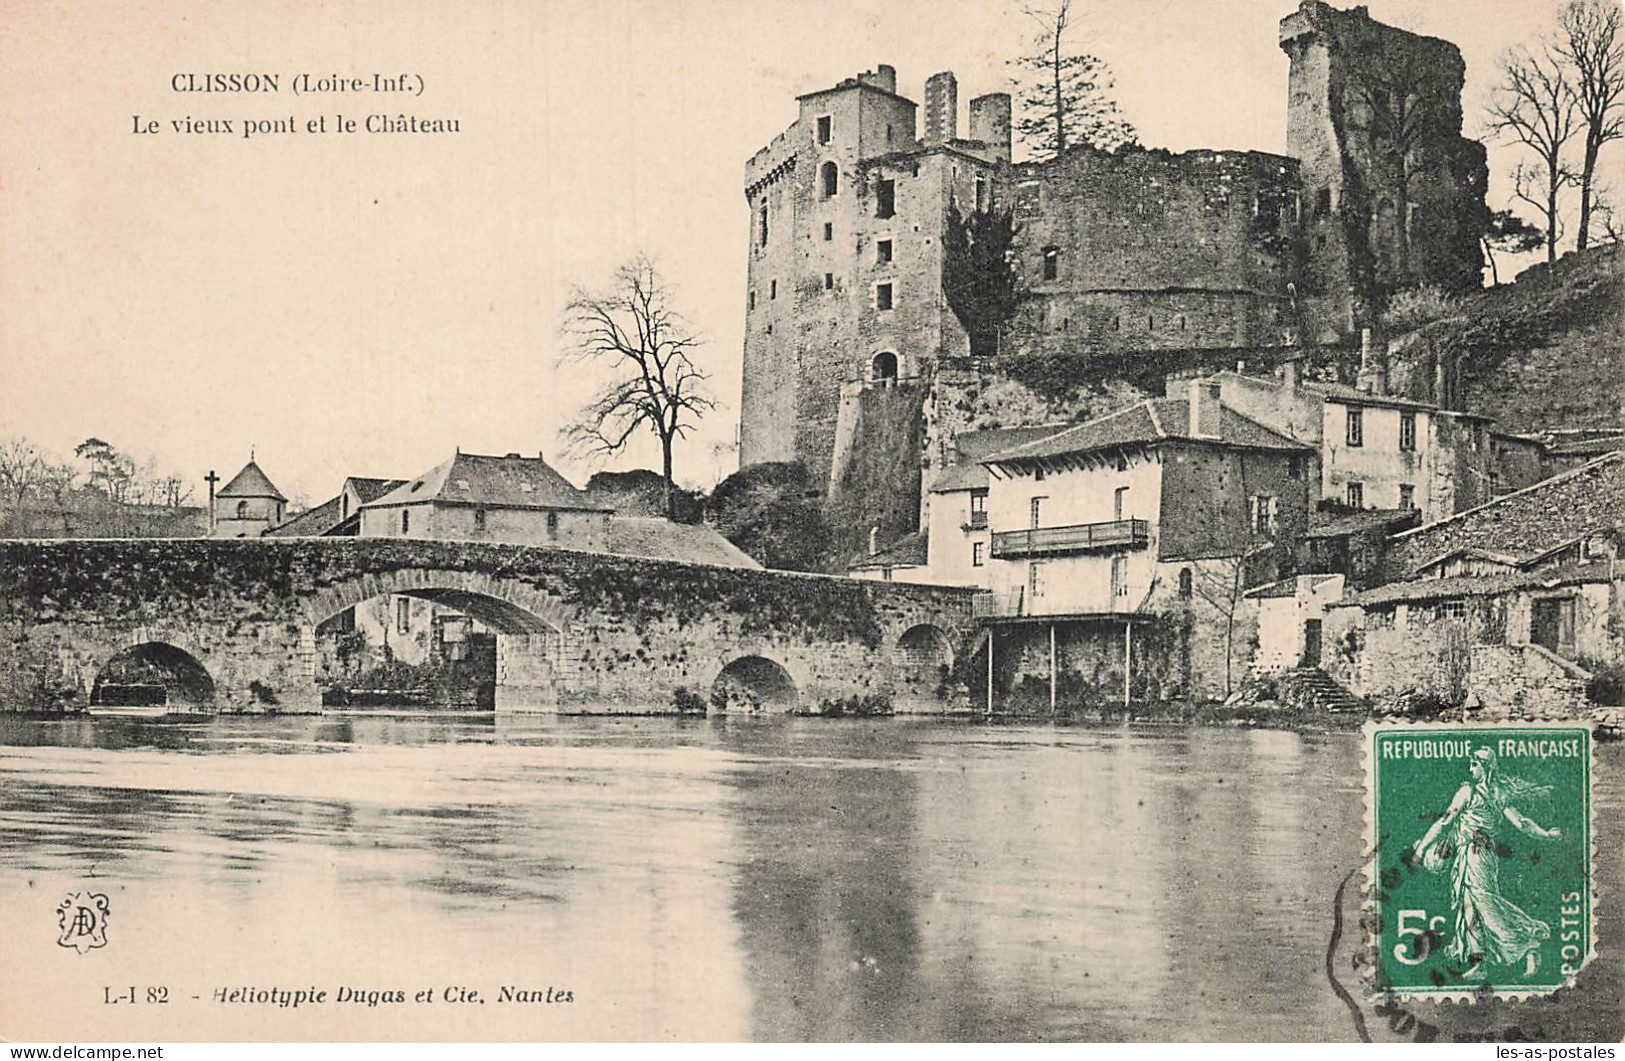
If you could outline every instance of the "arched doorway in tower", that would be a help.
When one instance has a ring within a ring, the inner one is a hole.
[[[876,354],[872,360],[870,374],[872,382],[884,386],[896,381],[899,374],[899,364],[897,355],[891,351],[883,351]]]

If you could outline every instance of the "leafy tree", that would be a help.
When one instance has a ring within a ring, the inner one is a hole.
[[[1002,328],[1014,314],[1019,296],[1019,278],[1015,267],[1013,244],[1019,229],[1010,210],[991,206],[964,212],[950,206],[945,237],[943,286],[945,297],[969,335],[972,353],[980,357],[997,353]]]
[[[1520,163],[1514,171],[1514,196],[1539,211],[1544,221],[1548,262],[1556,260],[1556,245],[1562,234],[1560,197],[1562,190],[1578,178],[1564,158],[1565,148],[1576,129],[1577,98],[1563,61],[1547,46],[1537,54],[1524,49],[1509,53],[1502,59],[1502,83],[1490,103],[1490,130],[1528,148],[1539,158],[1538,168]]]
[[[1588,245],[1595,191],[1594,182],[1599,152],[1606,143],[1625,137],[1625,35],[1621,28],[1621,11],[1617,0],[1572,0],[1561,12],[1556,52],[1568,67],[1572,80],[1584,148],[1579,176],[1580,211],[1576,248],[1584,250]]]
[[[709,500],[709,509],[719,533],[766,567],[784,570],[817,571],[825,570],[835,538],[820,506],[810,477],[802,464],[769,462],[748,466],[718,483]]]
[[[609,286],[597,293],[577,286],[566,306],[563,331],[575,343],[563,359],[611,378],[566,430],[571,445],[579,451],[607,456],[621,453],[639,430],[652,430],[661,444],[666,516],[673,517],[677,508],[672,466],[674,445],[714,403],[703,391],[709,375],[690,358],[701,342],[670,303],[670,290],[648,258],[640,256],[619,268]]]
[[[1095,55],[1073,51],[1072,41],[1079,28],[1072,0],[1050,0],[1045,4],[1028,4],[1021,9],[1038,26],[1028,53],[1009,62],[1015,71],[1011,79],[1019,106],[1015,127],[1030,159],[1044,159],[1060,156],[1073,147],[1086,143],[1107,151],[1138,142],[1135,129],[1121,113],[1110,93],[1114,85],[1106,64]]]
[[[1489,228],[1483,235],[1482,240],[1485,256],[1491,267],[1493,284],[1500,284],[1495,256],[1496,251],[1512,254],[1526,253],[1542,246],[1546,238],[1543,230],[1518,216],[1508,209],[1496,211],[1491,215]]]

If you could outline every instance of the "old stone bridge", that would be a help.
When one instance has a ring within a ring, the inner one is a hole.
[[[318,626],[383,593],[432,600],[471,615],[497,634],[497,709],[579,713],[672,711],[679,687],[708,700],[720,681],[749,690],[753,700],[780,708],[857,695],[888,693],[901,705],[933,704],[941,675],[971,631],[970,591],[689,564],[526,546],[359,538],[270,540],[0,540],[0,710],[73,711],[88,705],[109,662],[121,657],[151,660],[187,680],[188,697],[215,710],[318,711],[326,676],[318,646]]]

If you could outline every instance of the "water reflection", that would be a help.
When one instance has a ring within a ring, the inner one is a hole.
[[[203,994],[222,983],[312,979],[379,986],[448,982],[573,987],[581,1001],[567,1010],[303,1012],[235,1033],[277,1038],[355,1037],[893,1039],[1345,1039],[1355,1029],[1322,975],[1333,891],[1361,851],[1358,739],[1255,732],[740,718],[684,720],[357,715],[151,724],[0,719],[0,933],[53,950],[33,909],[90,880],[114,892],[119,948],[102,956],[110,976],[164,979]],[[0,963],[0,993],[42,999],[93,1029],[110,1017],[86,1003],[76,972],[50,960],[22,979],[16,963]],[[1607,852],[1604,930],[1618,915],[1621,748],[1604,748],[1600,851]],[[177,1010],[191,1035],[243,1014]],[[1616,1001],[1587,1025],[1619,1038]],[[1603,945],[1617,965],[1618,932]]]

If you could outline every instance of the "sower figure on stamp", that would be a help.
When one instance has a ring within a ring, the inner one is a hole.
[[[1560,839],[1561,830],[1542,828],[1513,805],[1524,798],[1544,796],[1550,790],[1501,773],[1494,750],[1479,747],[1469,761],[1470,779],[1459,788],[1445,814],[1431,826],[1414,849],[1414,856],[1430,872],[1450,871],[1455,930],[1444,952],[1448,959],[1462,963],[1465,976],[1482,976],[1485,963],[1506,966],[1527,962],[1526,975],[1533,975],[1538,965],[1537,947],[1550,936],[1549,924],[1534,918],[1499,893],[1499,860],[1495,842],[1497,828],[1503,819],[1524,834],[1541,839]]]

